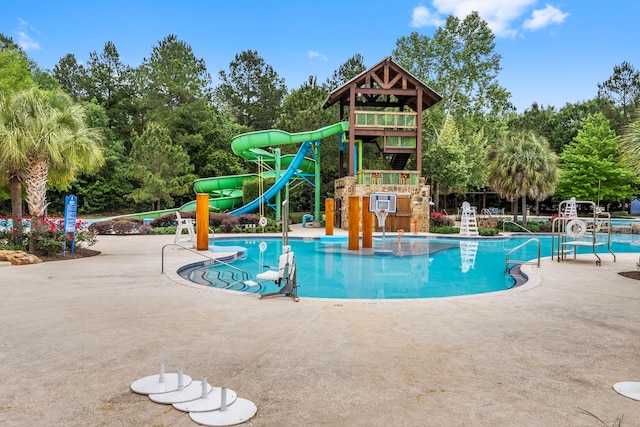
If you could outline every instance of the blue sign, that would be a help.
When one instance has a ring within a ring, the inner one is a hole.
[[[75,234],[76,224],[77,202],[77,196],[73,195],[65,197],[64,229],[65,233],[72,233],[71,253],[75,253]],[[63,246],[63,256],[66,252],[66,240]]]
[[[65,233],[74,233],[76,226],[77,200],[77,196],[73,195],[65,196],[65,214],[64,218],[65,224]]]

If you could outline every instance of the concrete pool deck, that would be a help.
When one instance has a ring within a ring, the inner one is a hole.
[[[173,241],[173,236],[101,236],[95,248],[103,254],[90,258],[0,268],[0,378],[0,426],[197,426],[188,415],[132,392],[129,385],[138,378],[157,373],[159,364],[165,361],[167,373],[182,369],[196,381],[205,374],[212,385],[229,387],[259,407],[255,417],[243,425],[260,426],[600,426],[600,422],[580,410],[587,410],[610,425],[623,416],[622,426],[640,426],[640,402],[618,395],[611,387],[618,381],[640,381],[640,282],[616,274],[635,269],[639,254],[619,254],[617,263],[607,254],[599,268],[592,254],[560,263],[545,258],[540,268],[526,266],[530,283],[510,291],[465,297],[413,300],[334,300],[302,298],[297,304],[287,297],[258,300],[255,295],[229,292],[186,283],[174,273],[178,266],[203,259],[187,250],[166,248],[165,275],[160,274],[161,247]],[[298,224],[289,236],[323,233],[321,229],[302,229]]]

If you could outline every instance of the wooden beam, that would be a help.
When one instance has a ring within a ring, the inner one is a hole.
[[[422,125],[422,101],[423,91],[419,89],[417,91],[417,96],[416,111],[417,115],[416,128],[416,168],[422,175]]]
[[[349,164],[348,169],[347,176],[354,176],[355,174],[354,152],[355,148],[355,132],[351,131],[349,133],[349,149],[348,158]],[[353,125],[356,123],[355,116],[356,85],[355,83],[354,83],[350,85],[349,108],[349,123]]]
[[[408,89],[392,88],[388,89],[368,88],[358,88],[357,92],[363,94],[389,95],[402,96],[416,96],[416,89]]]

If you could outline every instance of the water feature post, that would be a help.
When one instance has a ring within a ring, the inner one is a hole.
[[[373,232],[373,214],[369,210],[364,207],[368,205],[369,196],[363,196],[362,201],[362,207],[363,205],[362,214],[362,248],[373,248],[373,240],[372,236]]]
[[[334,228],[335,206],[335,202],[333,198],[327,198],[325,201],[325,236],[334,236]]]
[[[349,196],[348,221],[348,250],[359,250],[359,222],[360,217],[359,212],[359,206],[360,196]]]
[[[196,194],[196,250],[208,250],[209,215],[209,195],[205,193]]]

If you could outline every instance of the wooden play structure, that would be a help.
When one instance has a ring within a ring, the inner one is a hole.
[[[354,196],[365,197],[372,193],[397,193],[397,211],[386,219],[386,228],[390,231],[405,230],[428,231],[429,224],[430,190],[421,175],[422,163],[422,112],[441,100],[441,96],[393,61],[389,56],[378,63],[331,92],[323,105],[324,109],[338,103],[340,119],[349,122],[348,140],[340,146],[339,169],[339,178],[335,180],[335,225],[344,229],[348,228],[349,198]]]

